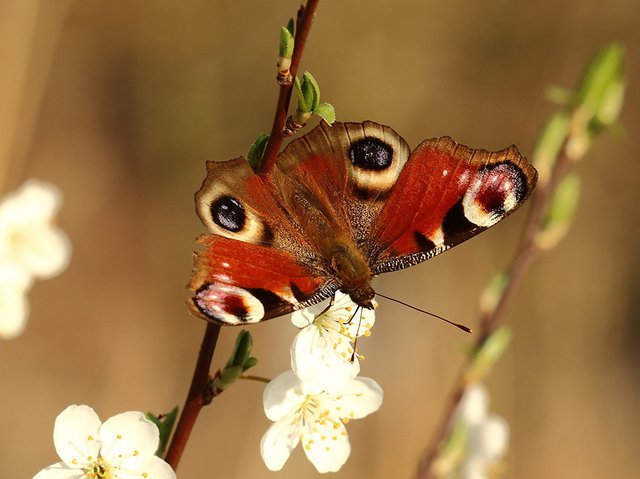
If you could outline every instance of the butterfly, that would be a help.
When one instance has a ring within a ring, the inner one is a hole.
[[[535,186],[538,173],[514,146],[495,152],[471,149],[447,137],[428,139],[411,151],[406,141],[389,127],[367,121],[361,123],[321,123],[308,133],[293,141],[278,155],[275,168],[267,173],[255,173],[243,156],[223,162],[207,161],[207,175],[196,197],[196,211],[209,232],[196,240],[203,248],[195,254],[193,275],[189,287],[194,294],[188,302],[193,313],[207,320],[227,325],[242,325],[271,319],[320,302],[340,290],[361,307],[371,308],[375,293],[371,283],[376,275],[409,267],[431,258],[491,227],[522,205]]]

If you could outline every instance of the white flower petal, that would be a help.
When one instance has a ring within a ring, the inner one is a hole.
[[[336,414],[339,418],[356,419],[364,417],[378,410],[382,404],[383,398],[383,392],[380,386],[374,380],[367,378],[357,378],[354,380],[350,381],[335,399],[332,408],[332,414]]]
[[[460,465],[459,472],[459,479],[488,479],[488,475],[486,471],[486,463],[482,460],[475,458],[469,458]]]
[[[488,409],[489,397],[485,387],[480,383],[476,383],[468,387],[458,408],[457,414],[460,419],[469,425],[479,424],[486,418]]]
[[[265,413],[268,418],[273,421],[277,421],[289,414],[291,410],[299,406],[305,398],[300,389],[301,384],[300,381],[291,370],[281,374],[268,383],[263,394],[263,404]]]
[[[310,435],[305,435],[302,440],[303,448],[307,457],[320,473],[335,472],[341,468],[349,457],[351,450],[345,426],[340,421],[333,423],[328,421],[323,425],[317,424],[314,432]]]
[[[138,456],[124,460],[116,476],[120,479],[175,479],[176,475],[170,465],[160,458],[154,455],[144,457]]]
[[[159,431],[156,425],[145,417],[143,413],[136,411],[129,411],[109,418],[99,429],[99,436],[102,443],[101,455],[111,464],[119,465],[123,461],[129,458],[151,456],[155,453],[159,444]]]
[[[71,468],[80,468],[97,458],[100,450],[100,443],[98,439],[98,431],[101,421],[93,409],[85,405],[71,405],[58,415],[55,421],[54,430],[54,446],[60,458]]]
[[[28,287],[30,286],[30,277],[20,268],[10,263],[9,265],[0,265],[0,338],[7,339],[13,339],[23,332],[25,327],[29,309],[26,295]]]
[[[278,421],[273,423],[262,438],[260,446],[263,460],[268,469],[275,471],[281,470],[289,457],[292,451],[298,444],[300,435],[299,428],[295,415],[291,414]]]
[[[294,326],[300,328],[304,328],[311,325],[315,319],[316,314],[318,314],[324,309],[322,308],[318,311],[316,311],[320,305],[326,306],[329,300],[327,300],[320,303],[301,310],[294,311],[291,316],[291,320]]]
[[[82,470],[76,468],[70,469],[63,461],[49,466],[45,468],[36,474],[32,479],[83,479],[87,477]]]
[[[313,325],[300,331],[294,340],[291,350],[291,366],[294,372],[304,383],[316,383],[319,389],[330,391],[341,388],[343,383],[354,378],[359,373],[360,367],[357,357],[351,362],[352,351],[348,342],[345,338],[338,335],[331,335],[325,331],[321,331],[319,327]]]
[[[71,254],[71,245],[69,240],[65,233],[60,229],[56,227],[36,228],[20,231],[19,243],[15,247],[15,258],[32,274],[40,278],[45,279],[55,276],[63,271],[68,265]]]
[[[480,425],[469,430],[469,447],[470,453],[478,456],[489,462],[493,462],[504,454],[507,448],[509,437],[509,426],[507,422],[503,417],[492,414]]]
[[[58,210],[62,201],[62,196],[58,188],[52,184],[35,179],[29,179],[20,188],[15,191],[4,196],[2,203],[0,203],[0,221],[12,223],[34,224],[35,223],[50,223]]]

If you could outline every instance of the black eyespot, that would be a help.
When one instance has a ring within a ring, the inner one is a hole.
[[[225,229],[232,232],[238,232],[243,229],[245,223],[246,217],[244,208],[240,202],[231,196],[222,196],[213,203],[210,208],[213,220],[216,224]]]
[[[353,165],[361,169],[379,171],[386,169],[391,165],[393,158],[393,152],[392,147],[376,137],[366,137],[355,142],[351,147],[349,151],[349,157]]]

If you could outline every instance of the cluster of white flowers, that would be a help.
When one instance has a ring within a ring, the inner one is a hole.
[[[274,422],[263,437],[261,443],[261,452],[264,462],[270,470],[281,470],[294,448],[301,443],[307,457],[319,472],[334,472],[339,470],[346,461],[350,453],[350,445],[345,426],[349,420],[361,418],[376,411],[382,405],[383,391],[373,379],[356,377],[360,370],[359,359],[354,343],[357,337],[369,335],[375,319],[375,311],[358,308],[347,295],[338,292],[332,304],[320,304],[292,314],[292,322],[301,329],[296,337],[291,349],[292,370],[283,373],[268,384],[264,392],[264,407],[267,417]]]
[[[61,461],[45,468],[35,475],[32,479],[113,479],[117,478],[164,479],[176,479],[175,472],[167,463],[155,455],[160,440],[158,427],[144,416],[142,412],[132,411],[119,414],[102,423],[93,409],[85,405],[73,405],[66,408],[56,419],[54,427],[54,443],[56,451]]]
[[[502,417],[495,414],[489,414],[489,397],[485,387],[479,383],[475,383],[468,388],[457,410],[457,418],[466,428],[466,452],[465,457],[459,468],[459,478],[464,479],[488,479],[490,466],[497,464],[506,451],[509,439],[509,427],[507,421]]]
[[[11,339],[20,334],[24,329],[28,313],[28,304],[26,296],[35,279],[51,278],[64,270],[69,262],[71,249],[69,240],[63,231],[54,225],[54,219],[61,203],[61,194],[53,185],[33,179],[23,184],[19,189],[5,196],[0,202],[0,338]]]

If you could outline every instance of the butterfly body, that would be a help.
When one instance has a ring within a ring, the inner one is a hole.
[[[371,122],[357,123],[336,123],[331,127],[323,123],[307,134],[292,142],[279,156],[274,170],[268,173],[254,173],[244,158],[207,163],[208,175],[196,196],[197,211],[210,233],[198,239],[204,248],[196,254],[194,273],[190,286],[194,294],[190,302],[192,312],[208,320],[233,325],[252,323],[279,316],[315,303],[330,296],[338,289],[350,295],[356,304],[370,309],[375,294],[371,282],[376,275],[414,265],[438,254],[495,224],[522,204],[535,185],[536,171],[513,147],[497,152],[470,149],[446,137],[423,141],[412,153],[404,140],[390,128]]]

